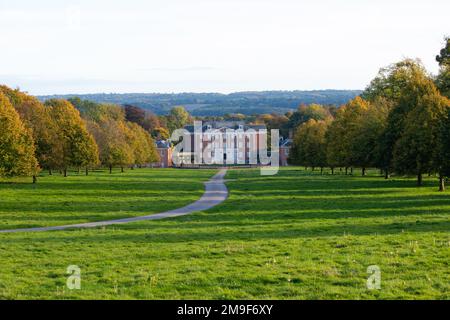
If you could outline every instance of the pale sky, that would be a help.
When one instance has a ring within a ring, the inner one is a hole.
[[[198,0],[81,0],[77,1],[45,0],[0,0],[0,83],[19,88],[32,94],[93,93],[100,92],[227,92],[256,90],[363,89],[376,74],[379,68],[407,57],[420,58],[429,71],[436,73],[438,69],[435,57],[443,45],[443,37],[450,34],[450,0]]]

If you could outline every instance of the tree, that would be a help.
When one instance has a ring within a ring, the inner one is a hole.
[[[93,121],[88,121],[88,127],[99,147],[99,157],[102,164],[108,166],[111,174],[113,166],[120,166],[123,172],[123,166],[134,164],[134,155],[132,147],[128,143],[125,133],[126,128],[123,122],[110,119],[105,119],[98,123]]]
[[[304,123],[311,119],[318,120],[324,120],[331,116],[328,110],[321,105],[316,104],[312,104],[307,106],[302,104],[295,112],[290,115],[289,119],[288,128],[296,128],[303,123]]]
[[[447,160],[441,156],[444,154],[440,147],[446,141],[438,140],[441,135],[442,122],[447,117],[450,106],[449,100],[441,96],[435,87],[430,93],[419,98],[418,102],[406,117],[404,130],[400,138],[396,143],[394,151],[394,163],[396,172],[403,174],[413,174],[417,175],[419,187],[422,183],[422,173],[439,171],[441,184],[443,190],[443,178],[445,174],[445,166],[441,165]]]
[[[387,117],[391,108],[389,101],[384,98],[377,98],[371,103],[359,97],[350,102],[346,112],[348,112],[353,109],[351,120],[348,120],[346,132],[349,148],[347,151],[349,156],[348,161],[352,166],[361,167],[363,177],[367,168],[372,166],[381,168],[380,151],[380,140],[386,127]]]
[[[168,116],[167,117],[167,123],[169,131],[172,133],[174,130],[182,128],[192,120],[190,115],[183,106],[179,106],[172,108]]]
[[[329,122],[322,120],[318,121],[311,119],[298,127],[294,136],[292,149],[289,156],[292,163],[305,166],[314,168],[319,166],[321,169],[327,165],[326,150],[326,143],[325,136]]]
[[[447,106],[447,114],[443,117],[442,117],[439,125],[436,151],[433,159],[435,168],[439,175],[439,191],[445,191],[444,177],[450,177],[450,108]],[[449,105],[450,103],[447,99],[447,105]]]
[[[362,119],[369,109],[369,103],[360,97],[357,97],[338,109],[335,119],[331,124],[326,137],[327,143],[327,153],[328,161],[332,167],[339,166],[345,166],[346,168],[354,166],[362,166],[364,173],[364,168],[367,164],[366,156],[358,144],[360,140],[361,123]]]
[[[440,67],[441,66],[450,66],[450,37],[446,37],[445,40],[445,47],[441,49],[440,54],[436,56],[436,61],[439,62]]]
[[[50,116],[48,111],[40,101],[33,97],[19,91],[11,89],[5,86],[0,86],[0,92],[2,92],[11,99],[9,100],[14,102],[13,105],[17,112],[18,112],[23,123],[32,133],[36,151],[36,157],[41,168],[49,169],[51,174],[51,168],[55,167],[53,160],[57,158],[61,151],[56,141],[56,127]]]
[[[440,54],[435,58],[439,62],[440,70],[439,74],[436,79],[436,85],[439,89],[442,95],[446,96],[446,97],[450,98],[450,39],[448,36],[445,40],[446,44],[444,48],[440,50]]]
[[[411,59],[407,59],[394,64],[386,68],[381,69],[378,75],[370,84],[363,94],[364,97],[371,101],[381,97],[392,102],[392,107],[387,118],[387,122],[386,127],[380,141],[380,164],[385,171],[385,176],[388,177],[393,168],[394,148],[404,129],[404,124],[409,112],[418,105],[419,99],[435,90],[434,83],[420,62]],[[418,175],[418,180],[422,177]]]
[[[38,163],[35,154],[35,148],[33,139],[30,130],[24,126],[20,119],[19,115],[13,107],[9,100],[4,94],[0,92],[0,176],[8,177],[17,176],[33,176],[33,182],[36,183],[36,176],[39,171]]]
[[[114,104],[98,103],[87,100],[82,100],[78,97],[77,97],[67,99],[80,113],[81,117],[87,120],[91,120],[97,122],[107,119],[113,119],[119,121],[125,121],[125,112],[123,108],[119,106]]]
[[[61,153],[56,162],[59,168],[64,170],[64,176],[67,176],[67,168],[71,166],[78,168],[98,164],[98,148],[93,137],[87,130],[85,122],[81,119],[79,111],[75,109],[71,103],[66,100],[52,99],[45,103],[53,120],[56,124],[57,128],[57,138],[61,148]]]
[[[124,105],[125,115],[126,120],[135,123],[139,125],[143,128],[150,133],[157,128],[162,127],[161,123],[159,119],[154,113],[148,112],[141,108],[131,105]]]
[[[152,135],[155,139],[160,140],[166,140],[170,138],[169,131],[165,128],[161,127],[157,127],[152,131]]]
[[[127,122],[125,128],[125,135],[132,149],[134,158],[134,164],[139,165],[155,162],[159,160],[159,158],[154,141],[146,131],[142,127],[135,123]]]
[[[146,114],[144,110],[138,107],[132,105],[126,104],[125,106],[124,104],[125,117],[127,121],[133,122],[138,124],[141,125],[144,123]]]
[[[325,136],[326,152],[327,158],[327,162],[331,169],[334,174],[334,168],[339,167],[346,166],[346,150],[344,144],[341,142],[344,141],[345,131],[344,121],[340,120],[343,116],[344,110],[342,107],[337,111],[335,118],[328,128]]]
[[[288,128],[289,118],[284,115],[279,115],[274,113],[272,114],[265,114],[257,116],[256,119],[255,124],[262,124],[266,125],[268,132],[271,132],[272,129],[276,129],[279,130],[281,136],[284,137],[288,137],[289,133],[289,126]]]

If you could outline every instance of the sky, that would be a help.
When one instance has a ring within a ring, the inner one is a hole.
[[[46,0],[0,0],[0,83],[19,88],[32,94],[46,94],[152,92],[222,92],[274,90],[357,89],[363,89],[382,67],[407,57],[420,59],[431,73],[435,73],[439,70],[435,58],[444,43],[444,35],[450,35],[450,0],[197,0],[80,0],[76,1]]]

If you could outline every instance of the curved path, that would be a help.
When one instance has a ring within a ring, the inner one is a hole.
[[[61,230],[79,228],[92,228],[117,224],[122,224],[139,221],[154,220],[185,215],[199,211],[203,211],[211,208],[221,203],[227,199],[228,195],[228,190],[224,183],[224,177],[226,173],[227,169],[221,169],[217,174],[212,177],[209,181],[205,182],[205,192],[199,200],[184,207],[160,213],[142,216],[104,221],[58,226],[28,228],[4,230],[0,230],[0,233],[34,232]]]

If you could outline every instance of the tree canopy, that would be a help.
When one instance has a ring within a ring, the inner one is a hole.
[[[6,95],[0,92],[0,176],[6,177],[19,176],[36,176],[39,171],[38,163],[35,154],[35,150],[34,141],[30,130],[21,122],[19,114],[14,108]]]

